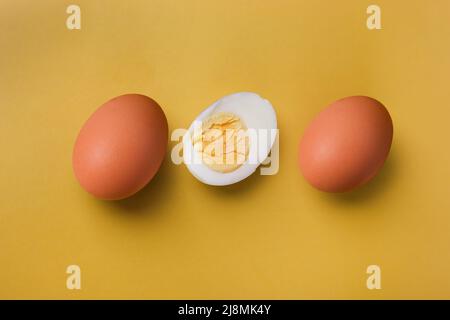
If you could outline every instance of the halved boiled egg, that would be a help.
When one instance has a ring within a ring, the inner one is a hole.
[[[204,110],[194,121],[183,138],[183,160],[189,170],[197,179],[206,184],[219,186],[228,185],[238,182],[250,176],[267,157],[275,141],[277,133],[277,121],[275,112],[270,102],[257,94],[248,92],[240,92],[223,97]]]

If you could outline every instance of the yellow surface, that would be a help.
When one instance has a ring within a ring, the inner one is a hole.
[[[0,298],[364,298],[450,298],[450,146],[450,23],[450,1],[378,1],[382,11],[382,31],[369,31],[366,27],[366,8],[372,1],[284,1],[240,0],[76,1],[82,9],[82,30],[69,31],[65,26],[67,1],[1,1],[0,7]],[[164,107],[171,129],[188,126],[201,110],[223,95],[244,90],[257,92],[270,100],[276,108],[281,136],[280,172],[273,176],[255,175],[233,187],[215,188],[200,184],[184,166],[175,166],[168,157],[160,172],[147,188],[129,200],[114,203],[95,200],[80,188],[71,171],[71,151],[80,126],[98,106],[113,96],[134,91],[152,96]],[[366,94],[384,102],[392,114],[395,130],[392,152],[382,173],[367,187],[348,195],[327,195],[311,189],[301,176],[296,165],[297,144],[303,130],[315,114],[334,99],[354,94]],[[382,290],[366,289],[366,267],[372,263],[382,267]],[[82,290],[66,290],[66,267],[72,263],[81,266]]]

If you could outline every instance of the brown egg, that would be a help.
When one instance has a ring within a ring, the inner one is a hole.
[[[132,195],[141,189],[151,180],[158,170],[165,156],[168,138],[168,124],[164,113],[160,106],[151,98],[137,94],[126,94],[110,100],[97,109],[86,122],[80,131],[73,150],[73,167],[75,175],[82,187],[88,192],[98,198],[111,200],[122,199]]]
[[[364,184],[373,178],[383,165],[389,153],[393,136],[393,126],[391,118],[387,110],[381,103],[374,99],[362,96],[354,96],[341,99],[333,103],[321,112],[311,123],[307,128],[300,142],[299,149],[299,166],[304,176],[310,184],[320,190],[328,192],[346,192]]]

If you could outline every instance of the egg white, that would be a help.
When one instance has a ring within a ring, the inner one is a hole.
[[[276,114],[270,102],[255,93],[247,92],[239,92],[223,97],[204,110],[194,121],[183,138],[183,154],[184,162],[190,172],[199,180],[204,183],[209,185],[220,186],[228,185],[236,183],[250,176],[267,157],[275,141],[276,135],[270,131],[277,129],[277,123]],[[249,158],[238,168],[234,171],[226,173],[216,172],[204,164],[199,153],[195,151],[192,142],[192,137],[195,127],[199,121],[203,121],[212,115],[220,112],[229,112],[235,114],[243,121],[247,128],[256,130],[256,139],[263,139],[260,129],[266,130],[267,134],[267,142],[262,145],[258,143],[251,142],[249,146]],[[258,155],[256,159],[253,155]]]

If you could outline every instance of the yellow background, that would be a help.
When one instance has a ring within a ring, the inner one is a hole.
[[[324,298],[450,298],[450,124],[450,0],[399,1],[377,0],[382,10],[382,31],[369,31],[366,27],[366,9],[373,1],[164,0],[138,1],[75,1],[81,7],[82,29],[71,31],[65,27],[67,1],[0,1],[0,298],[259,298],[282,299]],[[72,174],[71,151],[79,129],[92,112],[107,99],[124,93],[137,92],[151,96],[164,107],[171,130],[187,127],[204,108],[225,94],[243,90],[257,92],[271,101],[276,108],[281,137],[280,173],[273,176],[254,175],[240,184],[220,189],[200,184],[183,165],[175,166],[168,156],[161,170],[147,188],[128,200],[115,203],[96,200],[82,190]],[[333,100],[353,94],[369,95],[382,101],[392,114],[395,130],[392,152],[381,174],[363,189],[346,195],[327,195],[314,190],[302,179],[296,164],[298,139],[315,114]],[[366,289],[366,267],[372,263],[382,267],[382,290]],[[66,267],[72,263],[81,266],[82,290],[66,290]]]

